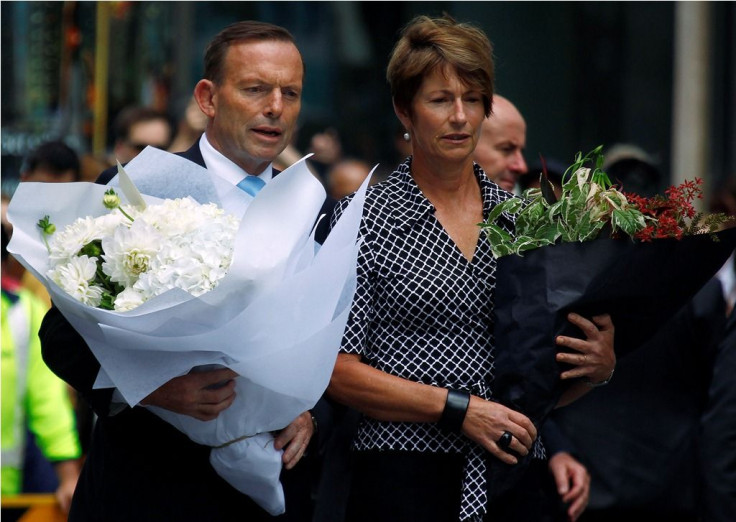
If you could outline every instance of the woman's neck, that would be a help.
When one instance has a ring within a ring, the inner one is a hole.
[[[472,159],[470,158],[462,162],[445,162],[441,163],[430,161],[420,155],[412,157],[411,171],[413,178],[422,192],[434,205],[461,204],[468,198],[475,200],[479,198],[478,186],[475,178]]]

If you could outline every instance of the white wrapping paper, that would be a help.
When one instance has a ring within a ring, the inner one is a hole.
[[[154,407],[148,408],[200,444],[213,446],[210,461],[220,476],[274,515],[284,512],[284,496],[279,480],[282,452],[274,450],[271,431],[282,429],[303,412],[313,407],[325,390],[336,359],[354,290],[358,232],[367,179],[323,245],[317,245],[311,232],[325,197],[324,189],[307,168],[304,159],[278,175],[253,198],[190,161],[149,147],[124,168],[150,205],[159,199],[191,196],[201,203],[214,202],[241,219],[231,268],[217,288],[196,298],[179,289],[167,292],[128,312],[101,310],[78,303],[46,277],[49,256],[36,222],[47,213],[59,231],[80,216],[99,216],[109,211],[101,204],[105,186],[88,183],[51,184],[22,182],[9,205],[8,216],[15,230],[8,250],[44,283],[57,307],[86,340],[102,366],[95,387],[116,387],[131,406],[174,377],[185,374],[195,367],[216,364],[237,371],[235,403],[209,423]]]

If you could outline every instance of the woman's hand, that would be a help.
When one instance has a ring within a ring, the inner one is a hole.
[[[580,328],[586,336],[585,340],[562,336],[558,336],[556,340],[557,344],[573,350],[573,353],[558,352],[556,358],[558,362],[570,364],[575,367],[560,374],[562,380],[586,377],[589,383],[600,383],[610,378],[616,365],[616,358],[614,350],[614,326],[609,314],[592,317],[592,322],[579,315],[572,313],[567,316],[569,321]]]
[[[515,464],[519,461],[513,454],[503,450],[497,442],[505,431],[510,432],[513,437],[508,449],[522,456],[527,455],[537,435],[537,431],[533,423],[524,415],[495,402],[488,401],[472,395],[462,427],[463,434],[483,447],[500,460],[508,464]]]

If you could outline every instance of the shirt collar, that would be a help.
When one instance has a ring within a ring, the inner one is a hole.
[[[412,157],[410,157],[391,174],[394,179],[393,199],[396,203],[393,212],[397,228],[406,231],[417,221],[430,214],[434,213],[436,209],[421,191],[412,176],[410,170]],[[492,208],[498,202],[500,194],[508,194],[508,198],[514,195],[503,191],[489,179],[479,165],[474,163],[474,174],[479,184],[483,201],[483,211],[484,217],[488,216]],[[508,199],[504,197],[500,199]]]
[[[214,148],[208,140],[205,132],[201,136],[199,144],[203,159],[207,168],[221,178],[236,186],[245,176],[252,175],[226,157]],[[273,178],[271,162],[258,177],[267,183]]]
[[[394,194],[390,196],[395,203],[393,214],[397,228],[404,231],[409,230],[415,222],[435,212],[435,208],[431,203],[424,195],[419,188],[411,174],[410,170],[412,158],[410,155],[392,174]]]

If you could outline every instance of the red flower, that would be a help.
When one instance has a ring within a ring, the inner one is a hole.
[[[656,220],[637,233],[634,237],[642,241],[650,241],[654,239],[671,237],[679,239],[690,230],[688,220],[695,219],[698,213],[691,203],[697,198],[702,200],[702,179],[697,178],[693,181],[688,179],[679,186],[671,186],[665,192],[665,196],[658,195],[650,198],[646,198],[633,194],[626,193],[627,199],[645,215]]]

